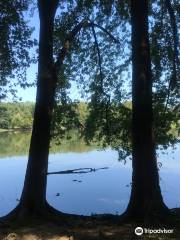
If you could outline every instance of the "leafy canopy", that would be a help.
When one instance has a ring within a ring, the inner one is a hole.
[[[30,65],[32,61],[29,49],[32,48],[35,43],[35,41],[31,39],[31,34],[33,30],[28,24],[26,17],[28,13],[30,1],[28,0],[5,0],[7,1],[0,0],[0,61],[0,100],[6,97],[8,90],[7,86],[13,95],[15,94],[14,85],[18,84],[23,87],[25,87],[27,83],[26,78],[26,70]],[[16,78],[19,81],[15,81]]]

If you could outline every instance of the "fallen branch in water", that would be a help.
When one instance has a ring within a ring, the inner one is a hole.
[[[108,169],[108,167],[105,167],[101,168],[81,168],[68,170],[53,172],[48,172],[47,175],[54,174],[82,174],[86,173],[95,172],[99,170],[103,170]]]

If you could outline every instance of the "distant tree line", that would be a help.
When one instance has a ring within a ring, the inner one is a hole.
[[[17,129],[31,129],[32,127],[33,118],[34,110],[34,105],[36,105],[32,102],[0,102],[0,129],[10,130]],[[67,126],[67,122],[71,120],[71,126],[70,129],[75,128],[84,128],[87,117],[89,111],[88,108],[88,103],[76,101],[69,104],[69,116],[68,114],[64,114],[62,121],[64,122],[64,130]],[[62,106],[61,104],[57,104],[56,108],[54,112],[54,120],[57,121],[56,116],[59,112],[61,110]],[[56,128],[56,132],[58,130],[58,126],[56,125],[51,127],[53,128],[52,129]],[[68,106],[66,106],[66,111],[67,113]],[[72,117],[73,113],[76,118]],[[68,116],[69,118],[70,120],[68,120]]]
[[[34,103],[32,102],[1,102],[0,105],[0,129],[10,130],[17,129],[31,129],[32,127],[33,118],[34,110]],[[66,109],[63,109],[65,113],[70,113],[68,114],[64,114],[61,121],[61,125],[59,120],[56,125],[55,123],[57,120],[56,118],[58,117],[59,111],[62,111],[62,104],[57,103],[56,107],[54,111],[54,122],[55,125],[52,124],[52,129],[59,132],[59,127],[66,129],[68,124],[67,123],[71,121],[71,124],[69,124],[69,129],[80,128],[80,129],[85,128],[87,118],[90,112],[90,108],[89,104],[85,102],[75,101],[70,103],[69,102],[69,106],[66,105]],[[124,103],[128,108],[131,107],[131,102]]]
[[[16,128],[25,129],[30,129],[32,126],[33,117],[34,107],[34,103],[28,102],[23,103],[21,102],[17,102],[15,103],[0,103],[0,117],[1,115],[0,122],[0,129],[18,129]]]
[[[74,129],[82,130],[81,131],[87,143],[91,139],[97,142],[101,138],[102,140],[102,129],[99,129],[98,122],[94,122],[95,125],[92,124],[92,119],[94,117],[91,111],[91,104],[85,102],[76,101],[69,103],[69,106],[66,105],[66,109],[62,109],[62,104],[57,104],[53,116],[54,120],[52,124],[52,134],[55,139],[60,135],[66,135],[66,131]],[[109,121],[110,127],[107,135],[109,139],[103,138],[105,142],[99,141],[105,145],[111,145],[115,150],[119,146],[123,147],[131,152],[131,146],[129,145],[130,139],[130,126],[132,110],[132,105],[131,101],[125,101],[121,106],[117,106],[111,105],[109,111],[111,112]],[[31,129],[33,120],[34,108],[34,102],[0,102],[0,130],[18,130]],[[163,125],[163,120],[158,117],[157,118],[154,124],[155,132],[158,145],[165,145],[171,143],[176,140],[179,135],[180,123],[172,117],[173,111],[169,109],[167,113],[169,118],[169,123],[166,122],[166,126]],[[125,134],[127,137],[127,142],[118,141],[116,129],[121,129],[120,134]],[[62,118],[60,121],[59,116],[60,116],[59,111],[63,111],[64,113]],[[161,132],[161,128],[166,128],[166,131],[162,130]],[[100,124],[102,128],[102,118]],[[157,108],[155,113],[158,113]],[[121,119],[120,123],[118,119]],[[105,125],[104,128],[108,128]],[[115,114],[116,118],[113,117]],[[97,111],[94,112],[97,114]],[[119,116],[117,119],[117,115]],[[104,119],[105,122],[105,116]]]

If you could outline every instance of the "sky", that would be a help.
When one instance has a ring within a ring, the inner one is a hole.
[[[28,87],[24,89],[20,87],[18,87],[17,90],[17,94],[18,98],[20,98],[22,102],[30,101],[34,102],[36,97],[36,88],[34,87]],[[27,78],[29,81],[33,81],[35,79],[37,71],[37,64],[34,64],[30,66],[27,71]]]
[[[36,87],[28,87],[24,89],[20,87],[18,87],[17,90],[17,94],[18,98],[20,98],[22,102],[31,101],[31,102],[35,102],[36,96]],[[27,71],[27,78],[30,82],[34,80],[36,78],[37,70],[37,64],[32,64]],[[70,96],[72,100],[72,101],[76,99],[81,99],[81,97],[77,87],[74,81],[72,84],[71,82]]]

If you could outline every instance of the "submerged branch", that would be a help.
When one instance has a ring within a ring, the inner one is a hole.
[[[52,172],[47,173],[47,175],[58,174],[82,174],[86,173],[95,172],[99,170],[103,170],[108,169],[108,167],[105,167],[101,168],[82,168],[74,169],[66,170],[62,171]]]

